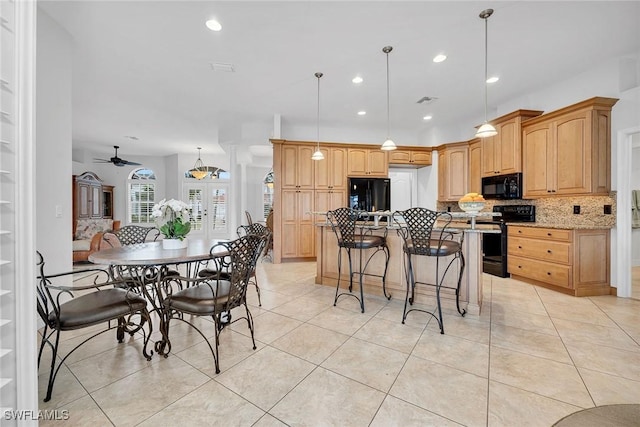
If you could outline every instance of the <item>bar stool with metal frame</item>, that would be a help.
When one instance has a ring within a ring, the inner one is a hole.
[[[336,236],[338,245],[338,279],[334,301],[335,307],[339,297],[343,295],[352,296],[360,302],[361,312],[364,313],[364,300],[362,280],[364,275],[382,278],[383,292],[386,298],[390,299],[392,295],[387,295],[386,286],[386,276],[390,254],[386,242],[387,226],[373,226],[369,224],[367,213],[349,208],[340,208],[335,210],[327,212],[327,218]],[[381,275],[366,273],[367,266],[378,252],[383,252],[385,256],[385,262],[384,273]],[[349,263],[349,292],[340,292],[342,256],[342,249],[346,250]],[[351,250],[359,250],[359,271],[353,272]],[[359,276],[360,297],[352,293],[354,274]],[[366,249],[376,249],[363,264],[363,254]],[[385,230],[382,236],[372,234],[376,230]]]
[[[408,314],[413,311],[420,311],[429,314],[435,318],[438,323],[442,335],[444,330],[440,294],[441,288],[455,289],[457,310],[463,317],[467,311],[460,308],[459,299],[460,289],[465,263],[462,247],[464,238],[464,231],[448,228],[452,220],[452,215],[447,212],[439,212],[417,207],[394,212],[392,216],[394,222],[398,228],[398,233],[403,239],[403,251],[405,255],[405,270],[407,287],[402,322],[404,324]],[[407,303],[412,306],[415,301],[415,284],[434,286],[436,290],[437,316],[433,312],[418,308],[407,309]],[[412,256],[425,256],[436,257],[435,283],[416,282]],[[460,264],[457,287],[445,286],[443,282],[449,270],[454,264],[457,259]],[[439,274],[440,260],[444,257],[451,257],[442,275]],[[438,229],[433,228],[437,225]]]

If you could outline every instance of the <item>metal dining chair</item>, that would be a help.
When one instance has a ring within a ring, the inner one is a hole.
[[[246,301],[246,292],[250,277],[265,243],[265,238],[250,233],[233,241],[219,243],[211,248],[211,254],[221,272],[228,265],[229,279],[223,279],[219,276],[212,276],[193,278],[177,276],[169,276],[165,278],[160,289],[164,319],[162,323],[163,335],[167,341],[163,352],[166,356],[171,349],[170,338],[170,324],[177,320],[186,323],[195,329],[206,341],[213,355],[216,374],[220,372],[218,347],[222,330],[228,325],[242,319],[246,320],[251,336],[254,350],[256,349],[253,319]],[[213,347],[207,337],[185,314],[196,316],[209,316],[214,320],[215,340]],[[230,314],[232,309],[244,307],[245,315],[225,322],[223,316]]]
[[[142,330],[144,337],[143,355],[147,360],[151,360],[152,352],[147,353],[147,347],[152,331],[152,325],[145,298],[131,290],[123,289],[118,282],[112,281],[109,271],[97,268],[92,268],[56,274],[46,274],[44,257],[37,251],[37,261],[38,272],[36,289],[37,299],[37,311],[44,324],[38,358],[38,368],[46,343],[53,349],[45,402],[50,400],[57,374],[68,357],[89,340],[112,329],[117,329],[117,340],[122,344],[127,326]],[[105,328],[83,340],[63,357],[57,364],[61,332],[86,328],[105,323]],[[93,284],[84,286],[58,285],[62,280],[72,282],[74,274],[95,274]],[[134,324],[134,315],[140,315],[140,323]],[[139,325],[148,324],[148,333]],[[116,321],[112,327],[111,321]]]
[[[441,304],[441,288],[455,289],[457,311],[463,316],[467,311],[460,309],[459,299],[460,287],[465,266],[465,262],[462,247],[465,233],[460,230],[453,230],[449,228],[452,218],[451,213],[434,211],[424,208],[417,207],[394,212],[392,218],[397,227],[398,233],[403,238],[403,252],[405,256],[406,294],[402,320],[403,325],[408,314],[413,311],[421,311],[429,314],[437,320],[441,333],[444,334],[444,328]],[[437,316],[434,312],[415,307],[407,309],[407,305],[414,305],[416,283],[435,287]],[[426,256],[435,258],[435,277],[433,282],[420,282],[416,280],[413,256]],[[444,281],[448,272],[454,265],[456,261],[460,262],[456,288],[445,286]],[[440,269],[441,259],[446,263],[444,270],[441,275]]]
[[[363,276],[372,276],[381,278],[383,291],[386,298],[390,300],[391,296],[386,293],[386,276],[390,254],[386,242],[387,228],[383,226],[367,226],[368,216],[365,212],[347,208],[340,208],[335,210],[327,212],[327,218],[337,238],[338,250],[338,278],[334,302],[335,307],[340,296],[347,295],[356,298],[360,304],[361,312],[364,313]],[[366,272],[368,265],[379,251],[385,255],[385,266],[383,275],[370,274]],[[348,292],[340,293],[340,289],[343,249],[347,254],[349,269],[349,283]],[[353,275],[358,275],[359,280],[360,296],[353,294]],[[353,270],[352,251],[358,251],[359,257],[358,271]],[[364,261],[364,252],[372,248],[374,251]],[[372,234],[376,230],[383,230],[383,235]]]

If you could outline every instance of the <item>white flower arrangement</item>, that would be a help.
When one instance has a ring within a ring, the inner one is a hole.
[[[153,206],[152,215],[155,219],[160,231],[166,239],[174,239],[183,240],[190,230],[191,226],[189,212],[189,207],[186,203],[179,200],[172,199],[168,200],[164,199]]]

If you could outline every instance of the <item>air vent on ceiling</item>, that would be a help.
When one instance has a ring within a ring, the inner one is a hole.
[[[226,72],[231,72],[231,73],[235,71],[233,64],[227,63],[221,63],[213,62],[211,63],[210,64],[211,68],[213,71]]]
[[[423,104],[421,103],[429,104],[434,102],[439,98],[435,97],[425,96],[423,97],[416,102],[419,104]]]

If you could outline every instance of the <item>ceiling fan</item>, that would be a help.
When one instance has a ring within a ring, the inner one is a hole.
[[[113,163],[115,166],[122,167],[126,165],[141,165],[140,163],[132,162],[133,161],[128,161],[118,157],[118,153],[117,152],[119,148],[119,146],[114,146],[115,150],[115,155],[108,160],[104,159],[100,159],[94,158],[94,161],[98,163]]]

